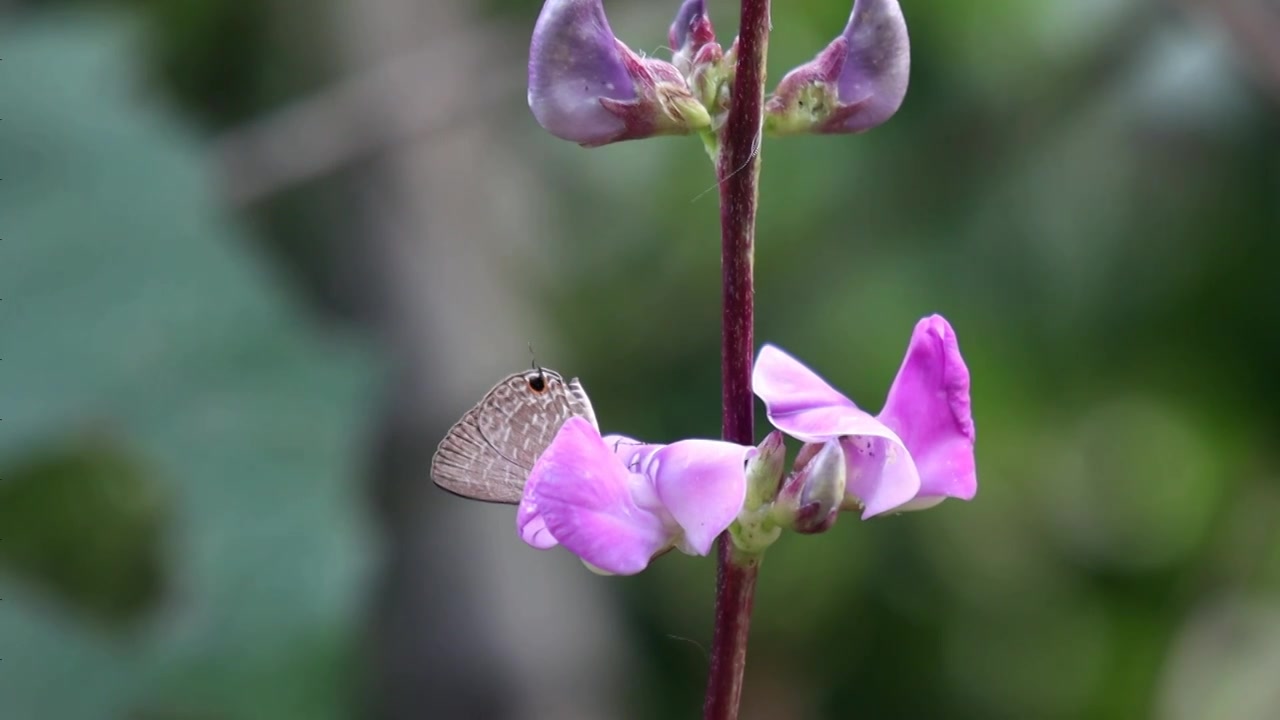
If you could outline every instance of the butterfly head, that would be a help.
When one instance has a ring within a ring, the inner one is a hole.
[[[529,390],[537,394],[542,394],[551,390],[555,390],[564,383],[563,378],[557,372],[536,367],[521,374],[521,378]]]

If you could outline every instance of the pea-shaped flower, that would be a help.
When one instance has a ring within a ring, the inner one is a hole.
[[[850,505],[862,508],[864,518],[891,511],[915,510],[930,507],[949,497],[970,500],[977,490],[974,455],[975,432],[970,409],[970,379],[953,330],[943,317],[935,315],[918,322],[904,360],[879,416],[871,416],[793,357],[768,344],[760,352],[753,370],[753,390],[765,403],[770,421],[781,431],[804,442],[824,445],[821,451],[829,456],[831,441],[838,441],[846,463],[844,483]]]
[[[706,108],[693,96],[682,73],[671,63],[639,55],[614,36],[605,15],[602,0],[547,0],[537,21],[530,48],[528,102],[537,122],[554,135],[588,147],[664,134],[683,134],[710,126],[711,120]]]
[[[868,130],[885,122],[898,110],[906,94],[910,65],[909,41],[905,22],[897,0],[856,0],[845,30],[810,62],[796,68],[783,77],[765,108],[767,129],[778,135],[801,133],[856,133]]]
[[[733,522],[741,512],[746,494],[745,464],[757,452],[755,448],[717,440],[686,439],[668,445],[644,444],[619,436],[602,437],[588,420],[577,416],[566,421],[530,473],[517,514],[517,527],[524,542],[543,550],[562,544],[592,568],[612,574],[634,574],[644,569],[653,557],[674,548],[693,555],[708,555],[715,538]]]

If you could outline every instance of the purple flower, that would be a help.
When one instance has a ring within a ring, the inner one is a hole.
[[[601,0],[547,0],[537,21],[530,48],[528,103],[539,124],[558,137],[591,146],[664,134],[682,134],[710,126],[710,117],[704,106],[693,97],[680,71],[670,63],[640,56],[615,37],[607,21]]]
[[[943,317],[936,315],[921,320],[915,328],[908,351],[879,416],[872,417],[798,361],[770,344],[761,349],[753,371],[753,390],[765,402],[770,421],[780,430],[806,443],[824,443],[838,439],[847,463],[846,490],[863,509],[863,519],[886,512],[929,508],[949,496],[966,500],[975,496],[974,427],[970,412],[969,376],[953,330]]]
[[[846,30],[811,61],[794,69],[783,77],[765,108],[767,129],[777,134],[815,133],[854,133],[866,131],[887,121],[900,107],[907,89],[910,63],[909,41],[905,22],[897,0],[856,0]]]
[[[688,554],[707,555],[716,537],[738,517],[746,495],[745,466],[755,448],[714,440],[685,440],[668,445],[644,444],[619,436],[602,437],[589,421],[576,416],[565,422],[530,474],[518,512],[517,527],[524,542],[543,550],[561,544],[595,569],[614,574],[634,574],[644,569],[653,557],[675,547]]]

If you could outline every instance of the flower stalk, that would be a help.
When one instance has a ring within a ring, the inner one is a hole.
[[[754,444],[754,411],[752,386],[754,289],[753,285],[754,241],[763,118],[765,67],[770,19],[770,0],[743,0],[736,51],[736,68],[730,105],[718,150],[717,177],[720,194],[722,241],[722,438],[746,445]],[[728,531],[719,540],[716,605],[710,669],[704,707],[705,720],[731,720],[738,715],[759,557],[737,551]]]
[[[618,574],[638,573],[655,557],[672,548],[705,556],[718,536],[716,609],[704,713],[707,720],[733,720],[738,716],[755,586],[764,550],[784,531],[814,533],[827,531],[843,509],[856,509],[866,518],[896,510],[925,509],[949,497],[970,499],[976,487],[972,459],[973,434],[968,405],[968,376],[949,325],[938,315],[918,324],[906,361],[879,417],[867,414],[796,360],[772,345],[754,355],[754,245],[762,135],[861,133],[884,122],[897,111],[905,96],[910,64],[908,35],[898,0],[854,0],[846,29],[811,61],[787,72],[767,103],[764,90],[770,15],[770,0],[741,0],[739,35],[726,49],[718,43],[704,0],[683,0],[668,31],[670,63],[634,52],[611,32],[601,0],[545,0],[530,45],[528,102],[537,122],[554,135],[590,147],[663,135],[696,135],[713,161],[720,197],[722,260],[722,441],[690,440],[660,446],[598,433],[598,427],[578,417],[566,420],[525,481],[518,519],[522,539],[537,548],[563,545],[595,570]],[[754,395],[760,395],[777,430],[754,448]],[[784,481],[785,433],[807,444]]]

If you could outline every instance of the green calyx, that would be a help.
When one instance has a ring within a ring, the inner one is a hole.
[[[776,96],[768,101],[765,108],[765,131],[775,135],[790,135],[810,132],[830,118],[839,107],[839,101],[836,89],[830,83],[816,81],[805,84],[785,97]]]
[[[770,516],[771,505],[755,511],[744,511],[729,528],[730,535],[736,548],[742,552],[757,555],[761,554],[781,536],[782,528],[775,523]]]

